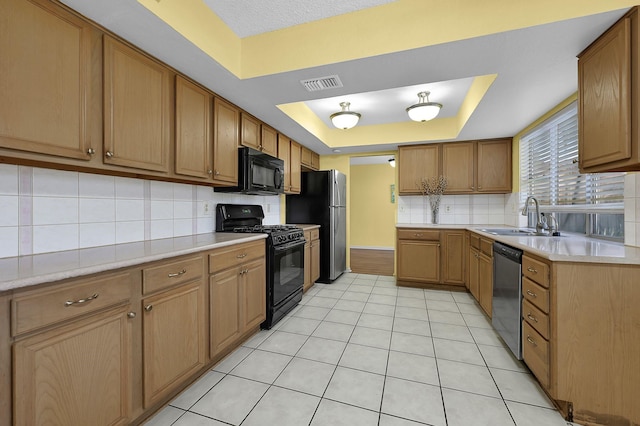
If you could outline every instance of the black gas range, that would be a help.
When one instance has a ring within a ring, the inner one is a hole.
[[[265,329],[269,329],[298,304],[302,298],[304,275],[304,249],[305,239],[302,229],[293,225],[261,225],[265,215],[261,205],[217,204],[216,209],[216,232],[267,233],[266,246],[266,272],[267,294],[266,319],[260,326]]]

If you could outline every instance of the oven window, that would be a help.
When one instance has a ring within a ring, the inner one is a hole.
[[[276,249],[274,263],[274,280],[273,284],[274,290],[274,304],[276,305],[281,301],[285,299],[294,292],[302,288],[304,279],[304,242],[302,244],[282,250]]]

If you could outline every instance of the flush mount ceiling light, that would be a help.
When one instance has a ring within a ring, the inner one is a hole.
[[[342,110],[333,114],[331,114],[330,118],[333,124],[336,128],[343,129],[349,129],[354,127],[358,122],[361,115],[360,113],[349,111],[350,102],[341,102],[340,105]]]
[[[429,97],[430,92],[419,92],[418,94],[419,102],[405,109],[409,116],[413,121],[422,122],[428,121],[433,119],[439,114],[442,104],[433,102],[429,102],[428,95]]]
[[[388,160],[389,164],[391,167],[395,167],[396,166],[395,159],[396,158],[392,158]]]

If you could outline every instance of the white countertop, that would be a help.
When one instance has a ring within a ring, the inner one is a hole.
[[[189,236],[145,241],[50,253],[0,259],[0,292],[11,290],[28,286],[107,271],[141,264],[164,259],[266,238],[267,234],[208,233]]]
[[[451,229],[464,229],[475,232],[486,237],[520,249],[529,253],[557,262],[574,262],[640,265],[640,248],[602,240],[569,234],[557,237],[515,236],[502,236],[483,232],[479,229],[492,228],[513,228],[505,225],[480,225],[412,224],[398,223],[396,228]]]

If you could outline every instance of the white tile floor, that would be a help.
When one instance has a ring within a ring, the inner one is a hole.
[[[271,330],[259,332],[222,361],[147,422],[148,426],[276,425],[281,426],[408,426],[412,425],[455,426],[469,425],[506,426],[564,426],[568,424],[554,408],[525,366],[511,356],[472,297],[465,293],[396,287],[394,277],[356,274],[346,274],[331,285],[317,284],[306,293],[301,304]]]

